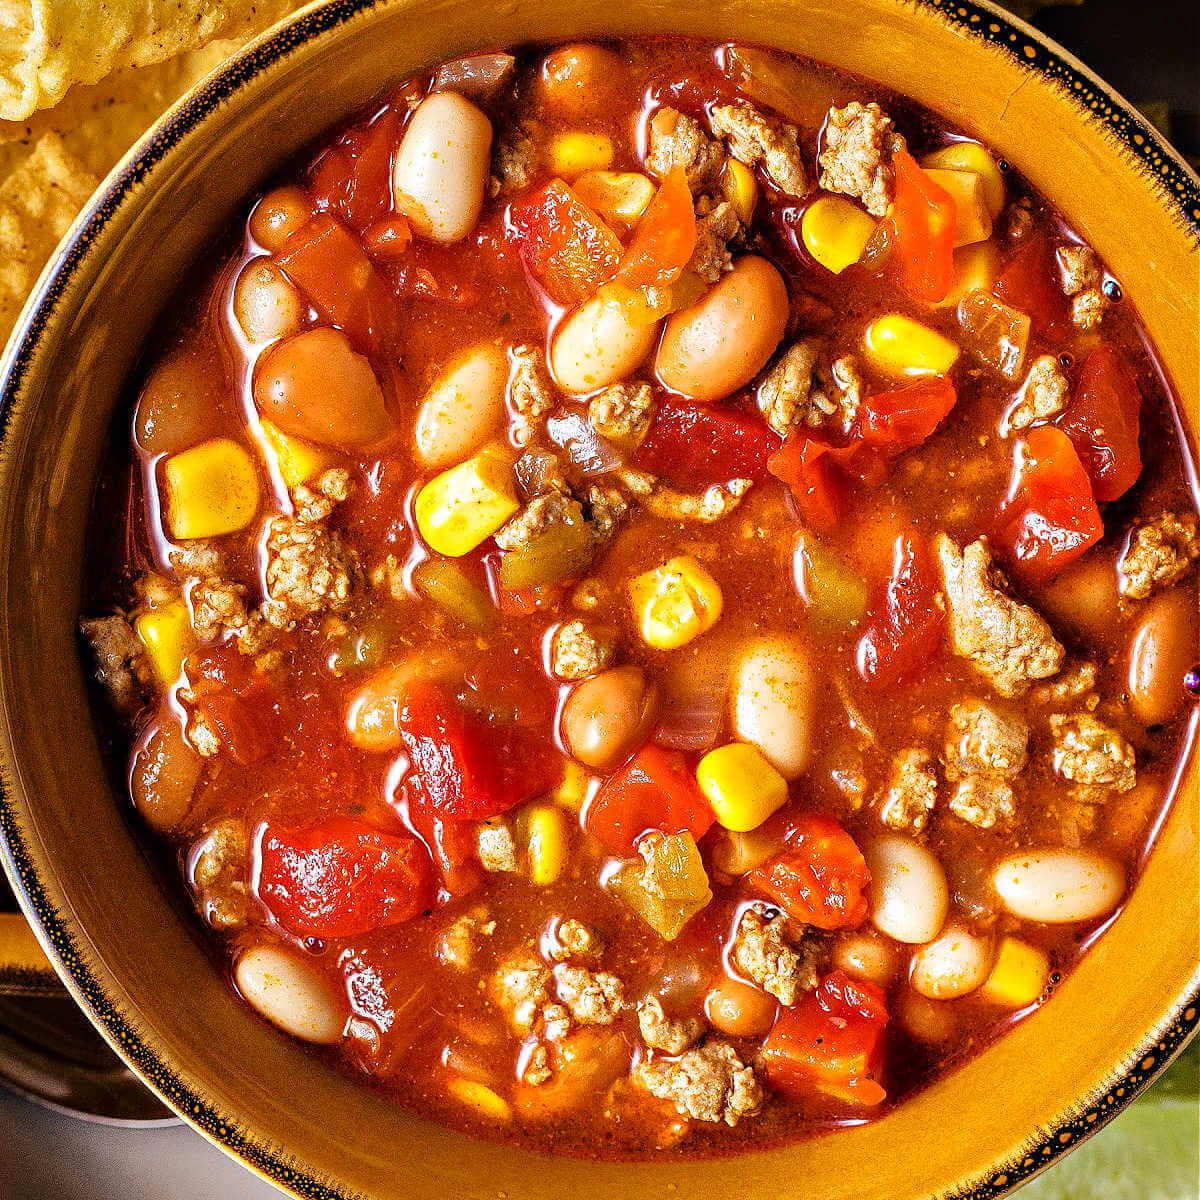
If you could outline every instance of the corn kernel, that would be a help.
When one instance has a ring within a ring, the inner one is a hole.
[[[285,484],[290,490],[310,481],[334,461],[331,453],[324,448],[284,433],[269,421],[259,420],[263,439],[274,458]]]
[[[735,833],[745,833],[757,828],[782,806],[787,798],[787,781],[766,759],[757,748],[745,743],[731,743],[708,752],[697,766],[697,781],[720,825]]]
[[[978,174],[981,178],[984,196],[989,213],[993,221],[998,218],[1005,205],[1006,191],[1004,176],[995,160],[985,147],[976,142],[960,141],[943,147],[923,157],[920,164],[924,169],[968,171]]]
[[[566,817],[562,809],[553,805],[535,804],[526,809],[522,815],[525,837],[527,869],[530,881],[538,886],[547,886],[557,880],[565,867],[568,853],[568,830]]]
[[[550,142],[549,157],[552,170],[558,175],[570,180],[590,171],[605,170],[611,166],[614,156],[613,142],[607,135],[578,131],[571,131],[555,135]]]
[[[179,679],[184,660],[195,644],[188,608],[184,600],[174,600],[157,609],[145,613],[135,619],[135,631],[145,647],[156,676],[162,686],[168,687]]]
[[[935,305],[939,308],[957,308],[958,304],[967,293],[978,290],[990,292],[999,270],[999,251],[992,241],[971,244],[955,250],[953,257],[953,280],[949,291],[944,299]]]
[[[766,831],[761,828],[745,832],[736,832],[727,830],[713,841],[711,848],[711,861],[714,869],[731,876],[743,876],[776,855],[782,847],[778,831]]]
[[[861,208],[845,199],[826,195],[818,198],[805,209],[801,221],[801,233],[804,244],[809,253],[816,261],[834,274],[838,274],[859,260],[876,228],[876,222]]]
[[[605,170],[586,171],[574,181],[572,188],[579,199],[607,222],[628,225],[634,224],[644,212],[654,194],[654,184],[647,176],[634,172],[617,172]]]
[[[422,487],[415,500],[414,511],[418,528],[424,540],[435,552],[451,557],[458,557],[469,552],[498,530],[519,508],[513,482],[511,457],[501,446],[487,446],[470,459],[438,475]]]
[[[479,1082],[455,1076],[446,1083],[447,1090],[451,1096],[483,1117],[496,1121],[509,1121],[512,1116],[511,1106],[492,1089]]]
[[[992,234],[992,218],[986,202],[982,177],[973,171],[933,169],[926,171],[926,175],[951,196],[955,203],[956,225],[953,245],[957,247],[987,240]]]
[[[629,585],[630,600],[643,639],[654,648],[666,650],[679,648],[710,629],[720,617],[722,609],[722,594],[719,584],[695,558],[685,555],[675,557],[663,565],[634,578]]]
[[[1050,970],[1048,959],[1041,950],[1017,938],[1003,937],[1000,942],[994,964],[988,977],[980,989],[980,994],[987,1000],[1013,1008],[1022,1008],[1034,1003],[1043,993]]]
[[[758,186],[753,171],[738,159],[730,157],[727,161],[723,172],[722,189],[743,224],[748,226],[752,221],[758,195]]]
[[[167,459],[164,470],[167,495],[168,522],[173,538],[184,540],[218,536],[242,529],[253,520],[259,506],[259,484],[253,461],[247,451],[237,443],[225,438],[218,438],[200,444]]]
[[[867,358],[877,370],[884,374],[899,377],[947,373],[959,355],[959,348],[939,333],[907,317],[897,314],[891,314],[876,319],[869,324],[864,334],[864,348]]]
[[[576,812],[581,810],[588,793],[591,778],[574,759],[566,759],[563,778],[550,796],[555,803]]]

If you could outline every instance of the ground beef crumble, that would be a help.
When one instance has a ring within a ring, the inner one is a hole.
[[[651,1059],[639,1063],[634,1071],[634,1080],[656,1097],[673,1103],[679,1114],[697,1120],[734,1126],[743,1118],[757,1114],[762,1107],[763,1093],[752,1068],[743,1063],[733,1046],[721,1040],[712,1040],[676,1059]]]
[[[1012,598],[1004,576],[993,564],[986,538],[980,538],[961,550],[946,534],[939,534],[934,543],[941,566],[944,592],[949,611],[951,645],[955,653],[969,659],[1000,695],[1009,698],[1025,694],[1032,682],[1052,676],[1060,669],[1066,652],[1044,619],[1030,607]]]
[[[1200,557],[1200,535],[1195,514],[1190,512],[1175,513],[1165,512],[1141,525],[1130,538],[1128,546],[1119,563],[1119,589],[1122,595],[1130,599],[1146,599],[1156,590],[1176,583]]]
[[[856,100],[843,107],[832,107],[828,112],[824,132],[824,144],[819,156],[819,186],[827,191],[844,194],[859,199],[870,214],[877,217],[884,217],[891,202],[894,189],[894,174],[891,163],[894,154],[906,146],[903,137],[895,131],[892,119],[874,102],[864,105]]]

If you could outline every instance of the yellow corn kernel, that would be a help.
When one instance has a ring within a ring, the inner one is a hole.
[[[184,660],[195,644],[187,603],[180,599],[171,601],[161,607],[142,614],[135,621],[135,631],[145,647],[156,676],[162,686],[168,687],[179,679]]]
[[[1004,207],[1006,196],[1006,187],[1003,173],[988,150],[978,142],[960,141],[945,146],[923,157],[920,164],[925,169],[965,171],[974,172],[981,177],[984,195],[989,213],[993,221],[998,218]]]
[[[457,1076],[450,1079],[445,1086],[452,1097],[481,1116],[494,1121],[510,1121],[512,1116],[511,1106],[492,1089],[479,1082]]]
[[[324,448],[284,433],[269,421],[259,420],[264,441],[273,454],[281,476],[289,489],[293,489],[304,483],[311,481],[334,461],[331,453]]]
[[[982,177],[973,171],[933,169],[926,171],[927,176],[950,195],[955,204],[956,221],[954,247],[958,247],[987,240],[991,236],[993,220],[986,202]]]
[[[571,131],[555,135],[551,140],[549,154],[551,169],[558,175],[570,180],[590,171],[605,170],[611,166],[614,156],[613,142],[607,135],[578,131]]]
[[[953,280],[949,291],[944,299],[935,305],[939,308],[957,308],[959,302],[969,292],[979,290],[990,292],[999,270],[999,250],[993,242],[987,241],[964,246],[954,251],[953,260]]]
[[[629,225],[634,224],[646,209],[654,194],[654,184],[647,176],[634,172],[617,172],[606,170],[592,170],[581,174],[571,186],[578,198],[607,222]]]
[[[458,557],[469,552],[498,530],[520,508],[514,489],[511,456],[499,445],[486,446],[470,459],[438,475],[422,487],[415,500],[414,510],[419,532],[431,549],[449,557]]]
[[[993,967],[987,979],[979,990],[982,997],[995,1003],[1014,1008],[1022,1008],[1034,1003],[1043,994],[1050,968],[1046,955],[1038,948],[1017,938],[1005,936],[1001,939]]]
[[[752,221],[758,195],[758,186],[753,171],[738,159],[730,157],[727,161],[724,169],[722,181],[722,190],[743,224],[748,226]]]
[[[864,350],[869,361],[881,373],[895,377],[946,374],[950,369],[961,351],[953,342],[928,327],[900,314],[889,314],[871,321],[864,334]]]
[[[876,227],[876,221],[862,209],[844,198],[824,195],[812,202],[804,211],[801,221],[801,233],[803,242],[810,255],[821,265],[833,273],[838,274],[859,260]]]
[[[710,629],[721,616],[723,600],[720,586],[703,565],[690,555],[674,557],[661,566],[636,577],[629,584],[630,601],[643,639],[654,648],[666,650],[679,648]]]
[[[551,795],[555,803],[576,812],[580,811],[587,797],[591,778],[575,760],[569,759],[565,761],[564,776]]]
[[[713,840],[710,853],[714,869],[730,876],[743,876],[776,855],[782,847],[779,831],[764,831],[761,827],[747,832],[736,832],[728,830]]]
[[[697,781],[720,825],[733,832],[745,833],[755,829],[783,805],[787,798],[787,781],[755,746],[744,743],[732,743],[717,748],[706,754],[697,767]]]
[[[558,879],[566,864],[568,853],[568,829],[566,816],[561,808],[550,804],[536,804],[528,807],[521,815],[524,828],[527,868],[530,881],[538,886],[548,886]]]
[[[253,519],[259,506],[259,486],[254,464],[248,452],[239,444],[229,439],[217,438],[200,444],[167,459],[164,470],[167,495],[168,523],[173,537],[182,540],[220,536],[246,527]]]

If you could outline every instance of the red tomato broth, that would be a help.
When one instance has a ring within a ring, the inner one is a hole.
[[[948,706],[966,696],[991,694],[966,662],[948,651],[931,542],[943,528],[960,544],[987,533],[1002,556],[1015,443],[995,431],[1016,387],[962,357],[950,380],[892,381],[864,368],[864,414],[845,438],[818,431],[807,440],[834,475],[814,508],[789,446],[759,419],[751,388],[714,405],[692,405],[655,388],[656,414],[633,463],[688,491],[743,475],[756,483],[734,514],[712,527],[638,513],[621,526],[587,573],[602,586],[597,610],[572,608],[575,581],[498,598],[486,628],[474,630],[411,588],[405,572],[429,552],[417,545],[412,496],[429,477],[407,452],[418,401],[444,364],[479,341],[545,346],[553,304],[583,298],[622,267],[602,236],[585,291],[567,293],[542,254],[524,250],[516,210],[553,180],[543,157],[523,191],[486,200],[479,227],[459,244],[441,247],[401,232],[357,242],[373,272],[364,296],[338,287],[325,299],[298,277],[322,323],[338,323],[383,378],[397,437],[380,451],[343,456],[356,489],[328,523],[361,558],[365,577],[346,611],[321,613],[276,636],[283,665],[254,670],[229,644],[194,651],[186,676],[231,655],[239,680],[221,698],[247,714],[250,750],[208,759],[189,812],[164,840],[197,904],[204,899],[186,869],[198,841],[221,819],[239,820],[251,832],[254,889],[246,926],[206,932],[223,963],[258,938],[290,947],[352,999],[345,1042],[315,1053],[416,1110],[453,1126],[562,1153],[622,1157],[717,1153],[791,1140],[832,1124],[875,1116],[995,1037],[1013,1017],[976,993],[940,1005],[950,1033],[925,1041],[904,1023],[907,983],[886,988],[887,1030],[878,1041],[850,1038],[845,1055],[867,1057],[888,1098],[863,1105],[807,1085],[809,1067],[767,1068],[764,1110],[731,1130],[693,1120],[676,1145],[672,1106],[606,1077],[559,1119],[516,1119],[497,1128],[447,1093],[448,1061],[518,1105],[528,1085],[515,1082],[522,1044],[482,985],[513,950],[543,944],[555,919],[574,916],[604,933],[602,968],[618,974],[631,1001],[654,990],[671,1015],[729,970],[728,941],[745,904],[782,898],[712,867],[721,832],[693,784],[700,753],[637,747],[592,790],[591,805],[565,804],[568,856],[560,876],[536,887],[522,873],[481,870],[474,838],[485,817],[523,821],[527,802],[553,793],[567,758],[557,713],[571,686],[544,674],[554,622],[596,614],[618,637],[619,658],[661,684],[692,663],[699,678],[716,679],[744,640],[785,630],[817,660],[822,697],[820,745],[768,829],[778,831],[777,856],[790,854],[787,833],[836,822],[849,881],[834,914],[794,913],[832,936],[860,915],[865,866],[853,855],[881,833],[876,806],[893,754],[917,743],[939,749]],[[755,243],[785,274],[794,306],[790,330],[854,348],[871,316],[900,310],[953,338],[955,314],[912,299],[941,287],[944,255],[935,247],[901,289],[893,263],[831,275],[799,248],[800,206],[768,185],[760,170]],[[1095,926],[1022,924],[998,909],[985,874],[1004,852],[1068,837],[1058,781],[1035,746],[1013,827],[982,832],[946,813],[947,783],[923,840],[947,867],[954,915],[981,930],[1017,934],[1049,956],[1051,991]],[[412,910],[374,896],[323,924],[275,911],[261,885],[272,831],[368,828],[383,846],[413,845]],[[654,819],[653,786],[600,839],[587,830],[622,777],[646,753],[679,775],[667,789],[670,832],[687,830],[698,842],[714,897],[668,943],[602,883]],[[661,40],[617,44],[630,80],[617,99],[576,122],[530,86],[521,109],[535,140],[584,125],[613,139],[613,170],[641,170],[637,134],[647,96],[698,116],[742,94],[706,45]],[[133,449],[118,428],[97,499],[95,551],[88,560],[87,612],[139,603],[134,582],[150,570],[171,578],[171,543],[156,494],[160,458]],[[1106,533],[1085,555],[1116,563],[1130,517],[1191,505],[1167,391],[1127,302],[1109,309],[1100,335],[1137,381],[1142,472],[1118,502],[1100,501]],[[378,192],[383,132],[403,130],[422,78],[289,172],[285,182],[306,183],[324,229],[336,218],[352,239],[395,217]],[[226,436],[258,455],[247,426],[250,354],[227,333],[229,280],[257,248],[246,238],[183,289],[178,321],[160,331],[156,354],[182,347],[215,354],[222,378],[206,436]],[[1004,246],[999,298],[1035,318],[1028,355],[1069,353],[1073,401],[1053,431],[1073,443],[1090,344],[1073,332],[1052,276],[1052,243],[1066,234],[1060,218],[1033,196],[1034,240]],[[681,553],[694,554],[721,586],[724,612],[712,631],[674,652],[645,644],[626,598],[627,581]],[[794,587],[790,555],[798,528],[812,528],[869,590],[867,616],[849,625],[816,621]],[[399,705],[426,703],[423,717],[385,749],[356,746],[345,725],[353,699],[377,672],[412,659],[431,667],[433,682],[399,691]],[[954,135],[929,115],[874,86],[804,63],[814,124],[800,128],[805,164],[814,173],[820,112],[830,102],[875,98],[906,134],[915,159]],[[1148,730],[1109,706],[1104,711],[1137,751],[1139,782],[1156,791],[1144,825],[1150,831],[1180,747],[1180,723]],[[911,651],[884,615],[897,532],[920,549],[922,620]],[[1101,696],[1121,694],[1123,649],[1141,613],[1124,601],[1100,640],[1051,621],[1070,652],[1097,660]],[[836,1004],[826,962],[820,987],[778,1018],[766,1047],[802,1043]],[[262,540],[255,525],[221,539],[227,573],[255,597],[264,587]],[[450,924],[483,904],[496,932],[478,940],[470,970],[455,970],[438,957]],[[670,222],[629,263],[637,280],[674,273],[681,250]],[[624,1063],[640,1044],[635,1015],[591,1032]],[[1117,840],[1104,816],[1085,844],[1114,853],[1132,874],[1145,843]],[[485,593],[500,553],[490,539],[457,562]],[[423,754],[431,745],[450,746],[455,785],[441,789]],[[1016,592],[1039,608],[1060,571],[1016,578]],[[875,631],[888,669],[859,677],[859,645]],[[500,130],[514,109],[511,89],[481,103]],[[870,783],[857,799],[839,782],[860,769]],[[747,1063],[765,1039],[728,1039]],[[520,56],[525,81],[537,74],[538,51]],[[620,1124],[602,1117],[606,1101],[622,1104]],[[723,701],[717,745],[732,737]],[[115,755],[124,754],[129,733],[114,729]],[[1011,171],[1010,194],[1029,194]]]

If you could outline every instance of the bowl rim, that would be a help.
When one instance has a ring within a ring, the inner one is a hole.
[[[84,260],[94,237],[126,203],[135,203],[139,185],[168,152],[189,135],[245,83],[305,44],[360,16],[402,4],[405,0],[314,0],[245,45],[173,104],[136,142],[91,196],[42,272],[15,325],[0,362],[0,451],[9,436],[11,416],[42,334],[74,270]],[[71,919],[58,912],[45,894],[6,788],[0,785],[0,860],[21,908],[70,994],[98,1031],[152,1092],[196,1131],[254,1173],[289,1194],[309,1200],[362,1200],[336,1182],[298,1170],[284,1148],[246,1132],[219,1112],[146,1043],[135,1026],[114,1007],[80,953]],[[1200,176],[1130,102],[1057,42],[989,0],[883,0],[891,5],[924,9],[962,34],[1000,47],[1021,65],[1069,93],[1083,120],[1104,123],[1125,151],[1141,161],[1163,207],[1200,249]],[[988,1162],[942,1200],[998,1200],[1040,1173],[1095,1133],[1146,1090],[1200,1028],[1200,965],[1175,1004],[1145,1033],[1134,1067],[1124,1071],[1115,1063],[1102,1094],[1075,1098],[1088,1106],[1073,1117],[1068,1106],[1060,1120],[1046,1128],[1040,1142],[1011,1158]],[[1175,783],[1174,796],[1179,799],[1190,762],[1200,753],[1195,719]],[[11,764],[0,759],[0,777],[11,778]]]

